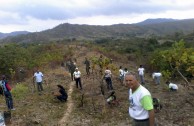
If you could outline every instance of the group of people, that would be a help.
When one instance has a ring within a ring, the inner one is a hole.
[[[143,86],[140,84],[145,84],[144,75],[145,77],[145,70],[141,64],[137,71],[137,74],[130,71],[130,73],[127,68],[123,69],[120,65],[119,72],[119,78],[121,83],[125,82],[125,84],[129,89],[129,104],[130,102],[129,110],[129,114],[133,120],[133,125],[136,126],[154,126],[155,124],[154,109],[153,100],[150,92]],[[75,62],[70,61],[68,64],[68,69],[71,75],[72,82],[74,79],[76,83],[76,87],[81,89],[82,90],[81,76],[81,72],[78,69]],[[111,80],[112,76],[111,70],[107,67],[105,71],[104,70],[104,74],[103,78],[105,79],[107,85],[107,89],[112,91],[110,95],[109,95],[107,99],[107,103],[109,104],[116,99],[115,91],[113,90],[112,79]],[[2,80],[0,81],[1,86],[3,89],[3,93],[5,96],[7,105],[9,110],[14,110],[13,105],[13,101],[8,84],[7,80],[6,80],[5,76],[2,76]],[[53,95],[57,97],[56,98],[62,102],[66,102],[68,98],[68,95],[65,89],[62,85],[57,85],[58,89],[58,93],[53,93]],[[38,70],[34,73],[33,80],[35,79],[37,87],[37,89],[39,92],[43,91],[43,85],[42,87],[43,77],[44,77],[43,73]],[[156,72],[152,74],[153,79],[155,80],[156,84],[160,84],[160,77],[163,75],[159,72]],[[90,76],[90,62],[86,57],[84,63],[86,67],[86,74]],[[171,91],[176,91],[178,90],[178,86],[168,81],[166,83]]]
[[[39,92],[43,91],[43,86],[42,85],[43,81],[43,77],[44,77],[43,73],[39,71],[39,70],[38,68],[34,74],[33,79],[33,83],[34,81],[35,80],[37,88],[37,89]],[[56,96],[56,98],[62,102],[65,101],[67,101],[68,95],[65,89],[62,85],[57,85],[58,89],[58,92],[57,93],[53,93],[54,96]]]

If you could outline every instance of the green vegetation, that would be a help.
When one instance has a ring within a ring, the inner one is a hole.
[[[40,67],[50,65],[59,64],[67,57],[73,53],[71,48],[67,48],[64,44],[58,44],[54,43],[46,44],[38,44],[34,43],[36,44],[7,44],[0,47],[0,74],[4,74],[10,76],[11,78],[18,77],[21,72],[28,74],[28,72],[33,70],[36,67]]]
[[[15,97],[14,98],[18,100],[18,99],[25,98],[25,96],[28,94],[29,90],[28,88],[25,84],[19,83],[17,84],[16,84],[14,88],[13,88],[11,92],[13,93],[11,94]]]
[[[185,46],[185,42],[181,40],[182,41],[176,42],[172,45],[172,47],[167,50],[154,52],[154,53],[152,56],[151,64],[155,67],[161,71],[162,71],[163,75],[168,79],[169,79],[174,76],[175,78],[177,75],[178,74],[180,76],[188,83],[187,79],[184,77],[192,77],[194,72],[194,49],[192,48],[186,48]]]
[[[160,39],[156,37],[146,38],[148,39],[142,38],[138,38],[132,37],[134,38],[126,39],[99,39],[96,41],[94,41],[94,45],[99,47],[94,47],[97,49],[102,53],[111,58],[110,54],[114,52],[120,53],[124,56],[128,57],[128,60],[132,60],[136,62],[138,64],[142,64],[147,67],[147,71],[153,72],[157,70],[161,71],[163,74],[165,79],[174,79],[180,77],[189,85],[189,81],[193,78],[194,74],[194,58],[193,51],[194,53],[194,48],[191,43],[192,42],[186,42],[183,40],[181,40],[177,42],[173,40],[167,39],[167,40],[160,38],[162,40],[158,40]],[[178,37],[178,32],[177,35]]]

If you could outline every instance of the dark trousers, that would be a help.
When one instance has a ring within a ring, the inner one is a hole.
[[[73,82],[74,78],[73,73],[75,72],[69,72],[71,73],[71,78]]]
[[[87,75],[91,74],[90,73],[90,67],[88,66],[87,65],[86,70]]]
[[[106,77],[105,79],[107,84],[107,89],[110,90],[110,89],[113,90],[112,81],[110,77]]]
[[[170,88],[170,91],[177,91],[177,89]]]
[[[43,89],[42,82],[37,82],[37,87],[38,91],[43,91]]]
[[[6,100],[6,102],[8,109],[13,109],[13,101],[11,93],[8,91],[4,92],[4,93]]]
[[[145,120],[141,120],[143,121],[140,120],[136,121],[138,120],[133,120],[133,122],[132,126],[149,126],[149,119]]]
[[[57,100],[58,98],[61,102],[66,101],[67,101],[67,97],[66,97],[62,95],[58,96],[57,95]]]
[[[76,84],[77,89],[78,88],[78,84],[81,90],[82,89],[81,78],[75,78]]]

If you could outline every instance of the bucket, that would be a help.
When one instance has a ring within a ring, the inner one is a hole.
[[[5,124],[11,124],[11,111],[4,111],[4,118]]]
[[[5,126],[4,117],[4,115],[1,111],[0,113],[0,126]]]

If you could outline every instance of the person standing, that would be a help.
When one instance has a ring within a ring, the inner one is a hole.
[[[112,74],[108,67],[107,67],[105,71],[104,77],[107,84],[107,89],[109,90],[113,90],[112,81],[111,77],[112,75]]]
[[[90,75],[90,62],[87,58],[86,56],[84,64],[86,65],[86,74],[89,75]]]
[[[144,72],[145,68],[144,70],[143,65],[139,65],[141,66],[138,68],[138,76],[139,74],[141,84],[145,84],[144,79]]]
[[[43,87],[42,84],[43,80],[43,76],[42,71],[41,73],[38,69],[34,74],[33,79],[34,81],[34,77],[37,85],[37,88],[39,92],[42,91],[43,91]]]
[[[11,92],[11,89],[9,85],[7,79],[6,81],[6,76],[4,75],[3,74],[2,79],[0,83],[2,87],[4,96],[5,96],[6,103],[9,110],[15,110],[15,108],[13,108],[13,101],[12,96],[10,90]]]
[[[82,90],[81,77],[81,72],[77,70],[79,69],[77,68],[76,68],[74,73],[73,74],[74,78],[76,82],[76,85],[77,89],[79,84],[80,90]]]
[[[129,89],[129,100],[130,104],[129,109],[129,114],[130,116],[133,120],[133,126],[154,126],[154,109],[151,95],[149,91],[139,83],[135,74],[131,73],[127,73],[125,76],[125,81],[126,85]]]
[[[75,64],[71,59],[70,64],[70,72],[72,81],[74,80],[74,76],[73,73],[75,72],[76,66]]]
[[[154,78],[155,83],[159,85],[160,83],[160,79],[162,75],[160,72],[154,72],[152,75],[153,80]]]
[[[124,69],[123,71],[122,66],[120,66],[119,73],[119,79],[121,83],[122,84],[123,84],[124,76]]]

